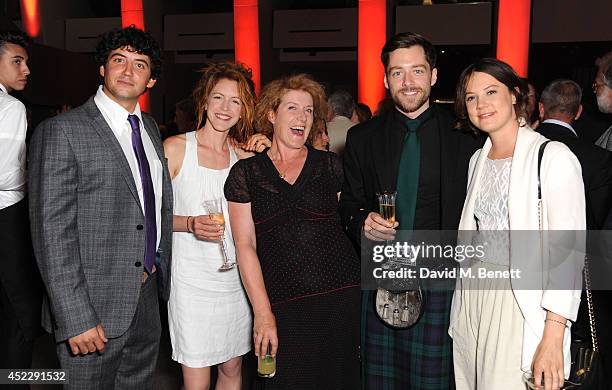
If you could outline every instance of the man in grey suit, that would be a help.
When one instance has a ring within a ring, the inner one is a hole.
[[[161,329],[158,305],[158,289],[166,300],[169,292],[172,219],[172,190],[158,127],[152,118],[139,110],[138,98],[155,83],[161,72],[161,53],[158,45],[149,34],[131,26],[104,34],[96,49],[96,58],[103,81],[96,94],[83,105],[42,123],[32,137],[29,157],[30,215],[35,253],[48,295],[43,313],[43,326],[55,335],[58,357],[63,368],[69,369],[69,387],[77,389],[151,389]]]

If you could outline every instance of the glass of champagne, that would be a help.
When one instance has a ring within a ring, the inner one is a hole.
[[[208,200],[203,201],[203,205],[209,217],[210,218],[216,221],[219,225],[224,226],[225,219],[224,217],[222,205],[222,199],[218,199]],[[219,269],[219,271],[226,271],[231,269],[235,267],[235,261],[229,259],[226,248],[225,237],[225,231],[224,231],[220,241],[220,245],[224,261],[222,265]]]
[[[379,204],[379,214],[387,221],[393,224],[395,223],[395,210],[396,192],[384,192],[380,193],[377,193],[378,200]]]
[[[377,195],[379,206],[379,212],[380,216],[390,223],[394,225],[396,216],[395,214],[396,206],[395,208],[396,196],[396,192],[380,192],[382,193],[377,193]],[[395,256],[394,256],[388,260],[395,261]],[[387,246],[390,241],[386,241]]]

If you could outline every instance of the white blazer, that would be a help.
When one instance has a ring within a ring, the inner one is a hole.
[[[569,256],[565,251],[559,267],[558,253],[542,251],[540,246],[543,239],[540,234],[529,234],[529,238],[534,240],[531,245],[523,240],[512,240],[512,231],[539,230],[537,175],[539,146],[548,139],[526,126],[519,128],[511,168],[508,200],[510,236],[510,266],[536,271],[546,275],[537,286],[531,284],[529,289],[518,289],[516,283],[512,282],[513,292],[524,319],[521,369],[525,372],[530,372],[533,358],[544,332],[546,309],[575,322],[580,302],[584,256],[584,233],[586,226],[584,191],[580,163],[571,151],[562,143],[552,141],[546,146],[541,165],[542,211],[543,230],[562,230],[568,232],[556,232],[553,237],[567,233],[575,243],[568,246],[576,249]],[[492,145],[488,138],[485,145],[472,156],[469,166],[467,195],[461,217],[459,230],[477,230],[474,208],[486,159]],[[459,314],[461,303],[461,280],[458,280],[452,303],[449,333],[452,338],[452,330]],[[569,377],[570,363],[570,331],[568,327],[564,337],[564,359],[565,377]],[[563,281],[557,284],[558,289],[550,289],[563,275]],[[533,262],[534,258],[543,260]],[[520,237],[526,237],[524,231]]]

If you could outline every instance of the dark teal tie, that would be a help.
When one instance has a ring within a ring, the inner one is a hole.
[[[399,223],[399,229],[406,230],[412,230],[414,227],[414,221],[418,189],[420,162],[420,145],[416,130],[420,124],[420,120],[407,120],[403,121],[407,128],[399,165],[397,182],[396,211],[396,218]]]

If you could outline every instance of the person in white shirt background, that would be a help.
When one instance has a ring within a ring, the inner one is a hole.
[[[331,118],[327,123],[327,129],[329,140],[329,150],[341,156],[342,156],[345,146],[347,131],[356,124],[350,120],[355,109],[355,103],[353,98],[347,91],[341,90],[337,90],[328,97],[328,102],[330,109],[330,114]]]
[[[33,341],[39,333],[42,290],[31,247],[27,209],[26,184],[26,109],[23,103],[8,93],[24,90],[30,71],[27,64],[28,56],[26,49],[28,42],[27,36],[22,32],[0,31],[0,257],[2,269],[0,273],[0,368],[29,368],[31,364]]]

